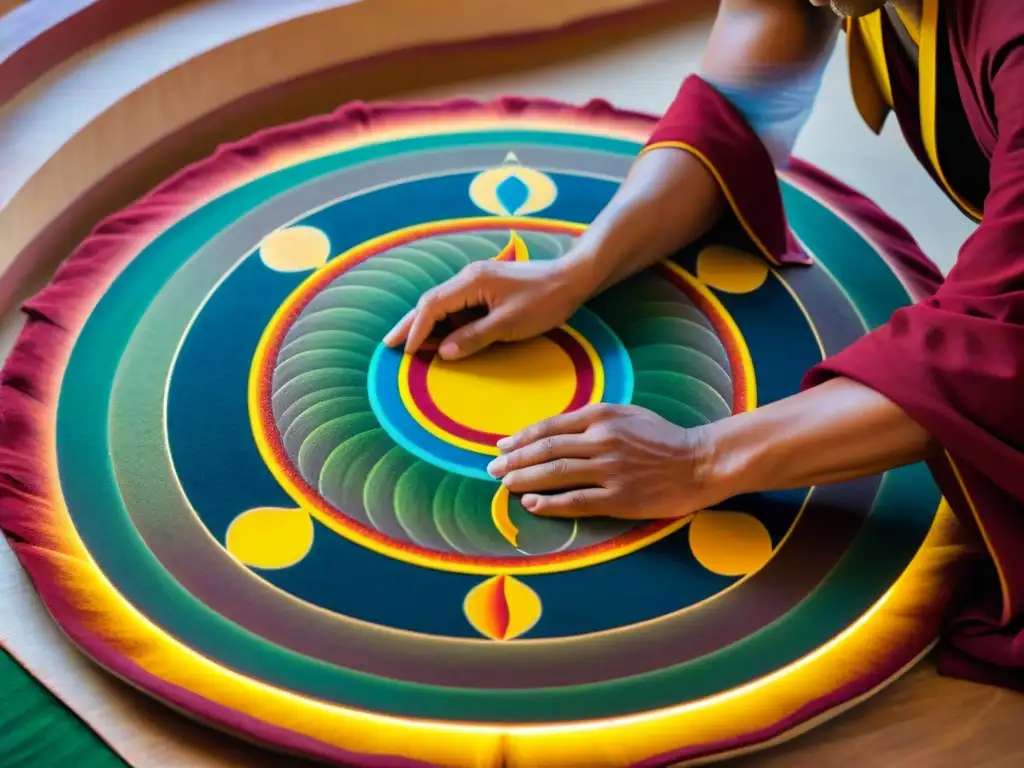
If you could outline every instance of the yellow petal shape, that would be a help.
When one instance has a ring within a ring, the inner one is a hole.
[[[280,272],[294,272],[312,270],[322,267],[329,260],[331,244],[328,237],[321,229],[308,226],[293,226],[274,231],[263,238],[259,247],[261,259],[267,267]]]
[[[709,246],[699,253],[696,264],[697,278],[714,289],[727,293],[740,294],[753,292],[762,286],[768,277],[769,265],[762,256],[723,246]]]
[[[517,547],[518,530],[509,517],[509,491],[504,485],[500,485],[491,502],[491,515],[496,528],[513,547]]]
[[[761,522],[747,513],[720,511],[706,511],[697,514],[689,524],[689,541],[694,557],[708,570],[724,576],[739,576],[754,572],[762,567],[772,556],[773,548],[770,534]]]
[[[227,530],[226,547],[231,554],[247,565],[263,569],[282,569],[295,565],[307,555],[313,543],[314,535],[313,521],[307,512],[300,509],[290,509],[264,507],[247,510],[234,519]]]
[[[469,192],[472,202],[483,210],[498,216],[525,216],[537,213],[551,206],[557,198],[558,191],[554,182],[547,174],[521,165],[514,159],[506,164],[486,170],[477,175],[471,183]],[[516,177],[527,189],[527,198],[517,210],[508,210],[499,198],[498,189],[509,177]]]
[[[539,596],[526,584],[513,577],[501,574],[480,583],[468,593],[464,601],[464,612],[471,625],[484,636],[499,641],[510,640],[527,632],[536,624],[542,614],[542,606]]]

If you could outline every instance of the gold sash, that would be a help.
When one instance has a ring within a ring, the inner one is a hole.
[[[889,113],[894,107],[889,71],[884,49],[882,33],[883,16],[881,10],[855,20],[847,17],[845,25],[848,38],[848,55],[852,90],[857,108],[865,123],[876,133],[880,132]],[[981,220],[982,213],[963,198],[950,186],[939,160],[936,118],[938,107],[937,72],[938,60],[940,0],[923,0],[920,28],[904,14],[899,13],[912,37],[919,46],[919,110],[922,141],[928,158],[941,184],[962,210],[977,221]]]

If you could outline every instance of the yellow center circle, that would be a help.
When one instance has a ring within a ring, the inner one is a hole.
[[[493,434],[510,435],[544,418],[560,413],[569,405],[576,390],[576,372],[571,359],[562,347],[544,336],[526,341],[495,346],[458,361],[446,361],[436,356],[427,370],[427,388],[431,398],[440,410],[455,422],[472,429]]]

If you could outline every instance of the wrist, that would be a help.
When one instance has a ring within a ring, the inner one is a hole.
[[[761,478],[765,472],[764,451],[765,441],[759,437],[762,433],[754,419],[746,418],[749,414],[739,414],[692,430],[694,445],[694,472],[705,495],[711,500],[707,504],[714,504],[728,498],[761,490],[764,484]]]
[[[841,377],[748,412],[737,414],[702,428],[705,483],[712,489],[725,489],[726,496],[834,483],[855,479],[926,459],[936,451],[936,443],[924,429],[893,402],[871,388]],[[878,441],[877,434],[886,434],[886,440]]]
[[[597,245],[580,241],[572,249],[561,261],[566,279],[571,283],[573,292],[580,297],[581,303],[594,297],[615,282],[613,276],[615,271],[613,262]]]
[[[686,508],[694,511],[711,508],[743,492],[738,490],[741,478],[737,472],[735,463],[723,449],[720,432],[714,423],[694,428],[680,429],[680,438],[671,457],[672,472],[678,481],[680,498],[685,499]]]

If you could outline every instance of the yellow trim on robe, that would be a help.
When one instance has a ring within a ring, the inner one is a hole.
[[[976,221],[981,221],[983,213],[961,197],[952,187],[946,177],[939,160],[937,132],[938,64],[939,27],[939,0],[923,0],[922,17],[919,48],[919,102],[922,139],[925,150],[939,180],[949,195],[964,212]]]
[[[906,28],[911,38],[915,44],[920,45],[921,28],[918,20],[913,17],[898,7],[894,9]]]
[[[888,66],[885,57],[882,32],[882,10],[857,19],[847,17],[845,23],[848,39],[848,52],[851,86],[858,110],[865,122],[875,133],[879,133],[889,112],[894,107]],[[982,213],[954,190],[946,177],[939,161],[937,126],[939,18],[940,0],[923,0],[920,26],[912,17],[898,11],[911,36],[919,46],[919,108],[922,142],[929,161],[939,182],[953,201],[969,216],[976,221],[981,221]]]
[[[877,71],[861,21],[847,17],[844,22],[848,39],[847,50],[850,81],[855,104],[861,117],[871,130],[876,134],[880,132],[891,109],[891,96],[888,92],[888,88],[883,89],[878,77]],[[888,76],[885,81],[888,86]]]
[[[894,107],[890,78],[884,48],[882,26],[883,21],[882,16],[883,11],[879,10],[857,20],[864,42],[865,49],[868,55],[869,63],[884,101],[890,108]]]
[[[946,450],[945,455],[983,541],[985,547],[996,570],[1002,593],[1001,597],[1002,609],[1001,621],[1005,623],[1010,621],[1011,611],[1009,600],[1010,591],[1008,578],[997,556],[990,537],[983,525],[975,503],[969,491],[959,468],[951,455]]]
[[[872,75],[880,96],[886,105],[892,110],[894,104],[888,67],[885,55],[882,27],[883,21],[883,11],[879,10],[858,19],[847,18],[846,23],[847,33],[857,39],[859,55],[863,56],[866,65]],[[914,18],[897,8],[897,14],[903,22],[915,44],[920,45],[920,27]]]
[[[656,149],[671,148],[678,149],[688,152],[701,162],[711,174],[719,186],[729,205],[745,232],[771,264],[776,265],[780,263],[757,235],[744,217],[736,201],[720,173],[708,157],[692,145],[678,141],[660,141],[648,145],[639,153],[642,155],[649,151]]]

